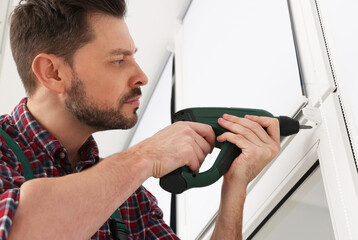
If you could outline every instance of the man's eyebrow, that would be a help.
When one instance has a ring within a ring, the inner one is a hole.
[[[111,56],[115,56],[122,55],[129,56],[137,52],[137,50],[139,49],[135,48],[134,52],[126,49],[120,48],[113,50],[109,52],[110,57]]]

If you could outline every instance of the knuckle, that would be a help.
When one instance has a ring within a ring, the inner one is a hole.
[[[185,134],[185,140],[186,144],[188,144],[192,149],[193,147],[193,146],[197,144],[193,137],[191,137],[191,136],[187,134],[186,136]]]
[[[212,127],[210,125],[206,124],[205,125],[204,123],[203,128],[206,128],[203,130],[208,131],[212,130]]]
[[[226,139],[229,138],[230,134],[230,132],[226,132],[221,135]]]
[[[269,156],[271,156],[271,158],[275,158],[278,154],[280,152],[280,148],[281,149],[279,144],[274,144],[276,145],[271,145],[268,150]]]
[[[237,142],[240,142],[246,139],[245,138],[244,136],[240,134],[236,134],[235,136],[234,134],[234,137]]]
[[[182,134],[187,135],[189,135],[192,131],[189,127],[186,127],[182,128],[182,132],[181,130]]]
[[[192,131],[192,129],[184,122],[178,122],[176,123],[175,123],[177,128],[179,129],[178,131],[180,134],[187,135],[191,133]]]
[[[227,132],[223,133],[221,136],[220,134],[220,139],[224,141],[227,141],[228,139],[229,134],[230,133]]]
[[[182,155],[183,153],[184,157],[189,156],[193,153],[193,148],[190,146],[192,145],[186,144],[185,145],[181,147]]]
[[[183,129],[188,128],[188,124],[184,121],[179,121],[172,124],[173,125],[178,128]]]
[[[274,154],[276,155],[280,152],[281,148],[280,144],[276,144],[273,149]]]
[[[279,126],[279,120],[276,118],[270,118],[273,120],[271,120],[273,125],[278,126]]]
[[[184,123],[181,121],[177,121],[179,122],[175,122],[171,125],[174,126],[180,126]]]
[[[209,126],[211,125],[205,124],[203,126],[203,130],[209,137],[211,136],[215,136],[215,131],[214,133],[213,127]]]
[[[205,150],[204,154],[206,155],[210,153],[212,149],[212,148],[209,143],[206,143],[205,146],[204,152]]]

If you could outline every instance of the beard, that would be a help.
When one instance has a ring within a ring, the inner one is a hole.
[[[95,131],[99,131],[115,129],[127,129],[131,128],[137,123],[138,117],[136,112],[138,108],[135,108],[131,117],[126,117],[121,111],[122,108],[126,101],[134,97],[141,95],[141,91],[140,88],[133,89],[132,91],[124,95],[120,100],[117,107],[104,107],[100,108],[93,100],[87,96],[85,89],[85,85],[83,81],[79,79],[77,73],[73,72],[73,78],[71,82],[71,87],[68,92],[68,97],[65,101],[66,108],[80,121],[88,126],[92,127]]]

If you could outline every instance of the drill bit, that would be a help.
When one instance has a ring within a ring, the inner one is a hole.
[[[300,124],[299,129],[311,129],[314,127],[307,125],[301,125]]]

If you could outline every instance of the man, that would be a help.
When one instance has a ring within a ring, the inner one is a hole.
[[[124,0],[22,0],[11,16],[10,40],[14,58],[28,97],[23,99],[11,114],[0,117],[0,127],[15,140],[28,159],[34,172],[35,179],[27,181],[23,178],[24,168],[2,137],[0,137],[0,175],[1,179],[0,214],[0,239],[106,239],[110,237],[109,223],[111,214],[120,206],[119,211],[129,231],[129,239],[176,239],[175,233],[162,221],[162,213],[153,196],[140,185],[151,176],[159,178],[185,164],[194,171],[198,170],[206,155],[211,152],[215,141],[215,135],[210,126],[198,123],[180,122],[167,127],[150,138],[127,150],[104,159],[100,160],[95,142],[90,134],[102,130],[131,128],[137,121],[136,111],[139,107],[140,89],[148,80],[134,59],[136,48],[123,19],[126,7]],[[243,118],[225,115],[218,120],[219,124],[230,131],[218,137],[217,141],[230,141],[242,149],[242,153],[234,162],[224,178],[219,214],[212,239],[241,239],[242,210],[245,198],[247,185],[278,152],[280,147],[278,121],[274,119],[250,116]]]

